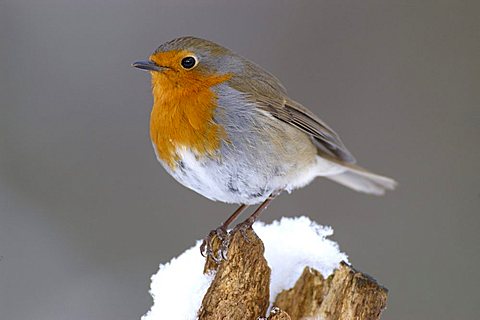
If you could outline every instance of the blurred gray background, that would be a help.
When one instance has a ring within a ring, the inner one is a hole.
[[[138,319],[153,303],[148,293],[150,278],[160,264],[177,255],[220,223],[236,207],[210,201],[181,186],[168,176],[156,161],[148,136],[148,120],[152,101],[148,74],[130,68],[131,61],[146,58],[160,43],[182,35],[196,35],[216,41],[261,64],[281,79],[291,95],[314,111],[335,128],[363,166],[398,179],[400,188],[382,198],[363,195],[321,179],[290,195],[283,194],[261,218],[268,222],[283,216],[305,215],[335,229],[335,238],[357,268],[368,273],[391,290],[384,319],[479,319],[480,171],[480,13],[478,1],[245,1],[235,4],[222,1],[0,1],[0,318],[10,320],[105,319]]]

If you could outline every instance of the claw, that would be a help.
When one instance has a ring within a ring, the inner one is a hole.
[[[236,232],[240,232],[242,236],[247,243],[251,241],[250,240],[247,234],[247,230],[250,229],[255,221],[253,218],[249,218],[246,220],[236,225],[230,232],[230,236],[234,234]]]
[[[246,232],[246,228],[243,228],[243,227],[239,229],[240,232],[245,241],[248,243],[250,242],[250,240]]]
[[[251,228],[256,219],[253,218],[249,218],[236,226],[229,232],[222,226],[210,231],[210,232],[204,239],[200,247],[200,251],[203,257],[207,258],[210,257],[214,262],[218,264],[225,260],[228,260],[228,249],[230,242],[230,237],[236,232],[240,232],[245,241],[248,243],[251,241],[246,231]],[[214,238],[218,238],[220,242],[219,250],[215,253],[213,250],[213,242]]]
[[[212,256],[212,244],[213,238],[216,234],[216,230],[211,230],[209,234],[205,237],[200,247],[200,252],[203,257]]]
[[[229,240],[229,236],[227,233],[227,236],[222,240],[219,251],[223,260],[228,260],[228,249],[230,241]]]
[[[205,251],[206,244],[204,239],[204,243],[203,241],[200,247],[200,252],[202,256],[206,258],[207,255]]]
[[[226,254],[227,249],[228,251],[229,235],[226,229],[222,227],[218,227],[217,229],[211,230],[209,234],[205,237],[200,247],[200,251],[202,256],[206,258],[209,257],[218,264],[222,262],[220,261],[226,260],[227,255]],[[213,248],[213,241],[215,237],[219,239],[221,243],[220,248],[216,254],[214,253]]]
[[[218,227],[215,231],[215,235],[219,238],[219,240],[223,241],[228,237],[228,233],[226,229],[222,227]]]

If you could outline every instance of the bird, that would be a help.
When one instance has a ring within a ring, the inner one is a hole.
[[[244,231],[251,227],[262,211],[283,191],[289,192],[305,186],[317,177],[324,177],[354,190],[368,194],[381,195],[387,190],[393,190],[397,183],[393,179],[370,172],[356,164],[356,160],[335,131],[311,111],[298,102],[290,98],[280,80],[260,66],[227,48],[211,41],[191,36],[184,36],[163,43],[145,60],[133,62],[131,66],[150,72],[153,106],[150,117],[150,136],[157,159],[169,174],[183,185],[212,200],[240,206],[222,225],[210,232],[201,245],[201,254],[220,260],[228,243],[228,227],[249,205],[259,205],[248,218],[235,226],[234,230]],[[222,240],[222,255],[212,252],[212,240],[215,235]]]

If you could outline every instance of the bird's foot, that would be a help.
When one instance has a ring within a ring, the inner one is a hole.
[[[252,229],[252,225],[254,224],[255,220],[253,217],[249,217],[244,221],[238,224],[230,231],[229,236],[232,236],[234,233],[239,232],[240,232],[246,242],[250,242],[250,240],[247,233],[247,230]]]
[[[227,260],[227,254],[229,242],[229,235],[225,227],[221,226],[211,231],[204,239],[200,247],[200,251],[202,255],[207,258],[209,257],[218,264],[223,260]],[[216,253],[213,246],[214,242],[216,238],[220,241],[220,245],[219,249]]]
[[[246,242],[250,242],[247,231],[252,228],[253,223],[256,221],[251,217],[238,224],[237,224],[229,233],[223,225],[211,231],[204,239],[200,247],[200,251],[202,255],[207,258],[209,257],[217,263],[228,259],[227,252],[228,254],[228,248],[230,243],[230,239],[236,232],[240,232],[242,236]],[[214,242],[218,239],[220,243],[218,249],[219,250],[215,250]]]

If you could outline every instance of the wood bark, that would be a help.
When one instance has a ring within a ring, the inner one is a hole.
[[[320,272],[307,266],[293,288],[283,291],[276,297],[274,305],[269,316],[265,318],[269,303],[270,269],[263,255],[265,246],[252,229],[248,229],[245,237],[241,232],[237,232],[230,236],[230,243],[228,251],[228,259],[218,263],[207,257],[204,272],[216,272],[214,279],[203,300],[198,315],[199,320],[215,320],[219,319],[238,320],[255,320],[259,319],[278,320],[305,320],[309,319],[336,320],[378,320],[386,304],[388,291],[369,276],[357,271],[346,263],[342,262],[332,275],[325,279]],[[214,250],[218,250],[220,243],[219,239],[214,239]]]
[[[332,275],[325,279],[317,270],[306,267],[298,280],[292,289],[281,292],[277,297],[274,304],[279,307],[290,315],[292,320],[303,319],[344,320],[351,319],[364,319],[371,320],[380,319],[381,312],[386,306],[388,290],[377,283],[374,279],[369,276],[359,272],[343,261]]]
[[[269,293],[270,269],[263,255],[264,251],[263,243],[250,227],[246,232],[244,236],[241,232],[234,233],[231,237],[230,244],[228,250],[228,259],[218,264],[208,257],[205,267],[205,272],[211,272],[216,270],[216,274],[212,283],[203,299],[201,308],[199,312],[199,319],[203,320],[238,319],[255,319],[265,315],[269,304]],[[219,247],[219,240],[214,240],[214,253]]]

